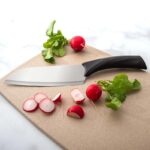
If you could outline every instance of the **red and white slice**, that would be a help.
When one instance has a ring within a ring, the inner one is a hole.
[[[84,117],[84,112],[82,108],[83,107],[81,107],[77,105],[75,105],[71,106],[69,109],[68,107],[67,114],[67,115],[71,117],[80,119]]]
[[[46,98],[47,98],[49,97],[45,94],[41,92],[39,92],[35,94],[34,97],[34,98],[37,103],[40,103],[40,101]]]
[[[79,89],[74,89],[71,91],[71,95],[72,97],[75,102],[75,103],[80,104],[82,104],[85,99],[85,98]]]
[[[36,110],[38,107],[38,103],[32,98],[28,98],[30,99],[25,100],[23,104],[23,110],[27,112],[32,112]]]
[[[39,107],[44,113],[50,113],[55,110],[55,106],[54,102],[49,99],[50,98],[47,98],[43,99],[41,102],[40,100]]]
[[[61,93],[58,93],[52,100],[54,103],[61,102]]]

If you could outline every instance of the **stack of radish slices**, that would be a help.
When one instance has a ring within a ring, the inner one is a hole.
[[[59,92],[52,100],[49,98],[48,97],[45,93],[38,92],[40,93],[37,93],[31,98],[26,99],[23,104],[23,110],[27,112],[32,112],[36,110],[38,108],[40,108],[41,111],[45,113],[50,113],[54,111],[55,109],[55,103],[60,102],[61,100],[61,95]]]

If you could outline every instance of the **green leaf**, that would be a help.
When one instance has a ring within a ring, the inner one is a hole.
[[[114,110],[118,110],[119,109],[121,105],[121,101],[116,98],[112,99],[110,102],[106,102],[106,106]]]
[[[42,55],[45,61],[50,63],[54,63],[55,61],[55,60],[52,53],[50,48],[49,48],[47,49],[46,49],[42,51]]]
[[[59,46],[59,42],[57,41],[55,41],[53,45],[54,47],[58,47]]]
[[[61,30],[58,30],[57,33],[57,35],[62,35],[62,34]]]
[[[43,43],[43,47],[46,48],[50,48],[50,46],[48,42],[44,42],[46,43]]]
[[[54,50],[53,48],[53,53],[55,56],[59,56],[59,50],[57,49]]]
[[[65,55],[65,50],[62,48],[60,48],[59,51],[59,56],[61,57]]]
[[[57,21],[53,20],[51,23],[49,28],[47,29],[46,34],[46,35],[51,37],[52,35],[53,37],[53,33],[55,22]]]
[[[132,88],[133,90],[137,90],[141,89],[141,85],[139,81],[135,79],[132,83]]]
[[[124,102],[126,98],[127,93],[128,93],[134,90],[139,90],[141,87],[141,85],[139,81],[135,79],[136,80],[132,81],[129,80],[127,75],[122,73],[119,74],[115,75],[112,81],[108,80],[105,81],[103,80],[98,81],[97,84],[102,87],[103,91],[105,91],[107,93],[106,100],[107,105],[105,106],[114,107],[115,103],[117,98],[117,104],[119,100],[121,104],[123,102]]]
[[[43,43],[43,47],[46,48],[51,48],[53,44],[55,41],[51,39],[48,39],[47,41]]]
[[[101,86],[104,91],[108,91],[108,90],[110,83],[108,81],[100,80],[96,83],[100,86]]]
[[[62,48],[57,49],[53,50],[53,54],[58,57],[61,57],[65,55],[65,50]]]
[[[112,97],[116,98],[115,97],[121,101],[122,103],[126,98],[126,94],[122,93],[118,93],[120,92],[112,94]]]

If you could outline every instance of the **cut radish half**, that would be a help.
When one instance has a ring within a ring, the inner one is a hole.
[[[32,98],[28,98],[30,99],[25,100],[23,104],[23,110],[27,112],[32,112],[36,110],[38,106],[38,103]]]
[[[61,102],[61,93],[58,93],[52,100],[54,103]]]
[[[75,106],[70,106],[72,107],[68,108],[67,113],[67,115],[71,117],[80,119],[84,117],[84,112],[82,108],[83,107],[81,107],[77,105],[73,105]]]
[[[46,98],[47,98],[49,97],[45,94],[41,92],[39,92],[35,94],[34,97],[34,98],[37,103],[40,103],[40,101]]]
[[[75,102],[75,103],[79,104],[84,103],[82,102],[86,99],[85,98],[79,89],[74,89],[71,91],[71,95],[73,99]]]
[[[53,101],[52,102],[49,98],[45,98],[47,99],[43,99],[41,102],[40,100],[39,107],[44,113],[49,113],[55,110],[55,105]]]

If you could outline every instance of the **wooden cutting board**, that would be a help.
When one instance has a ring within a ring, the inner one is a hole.
[[[149,97],[150,90],[150,74],[141,71],[133,70],[126,70],[114,69],[116,70],[103,71],[95,74],[88,78],[85,84],[81,85],[74,86],[56,87],[36,87],[14,86],[9,86],[4,83],[5,77],[0,81],[0,90],[2,95],[20,112],[37,127],[45,133],[48,137],[52,139],[62,147],[62,148],[72,150],[150,150],[150,95]],[[100,79],[111,79],[115,74],[121,72],[127,73],[130,79],[137,78],[141,82],[142,86],[142,90],[138,92],[129,95],[124,103],[121,108],[117,111],[113,111],[105,107],[104,102],[104,92],[100,102],[93,104],[86,99],[84,105],[82,106],[85,111],[85,116],[82,120],[71,118],[66,116],[66,111],[68,107],[74,104],[71,97],[70,92],[73,88],[79,88],[84,94],[86,88],[88,84],[93,83]],[[58,105],[55,111],[50,115],[46,115],[39,110],[33,113],[27,113],[22,110],[22,104],[25,99],[32,96],[35,92],[44,92],[51,98],[59,92],[62,93],[63,100],[62,104]],[[64,57],[56,59],[56,65],[61,64],[71,64],[80,63],[94,59],[108,56],[108,54],[97,50],[91,47],[87,47],[84,52],[79,53],[75,53],[68,47],[66,47],[67,55]],[[43,61],[42,55],[38,55],[24,64],[15,70],[21,68],[35,66],[51,66],[51,65]]]

